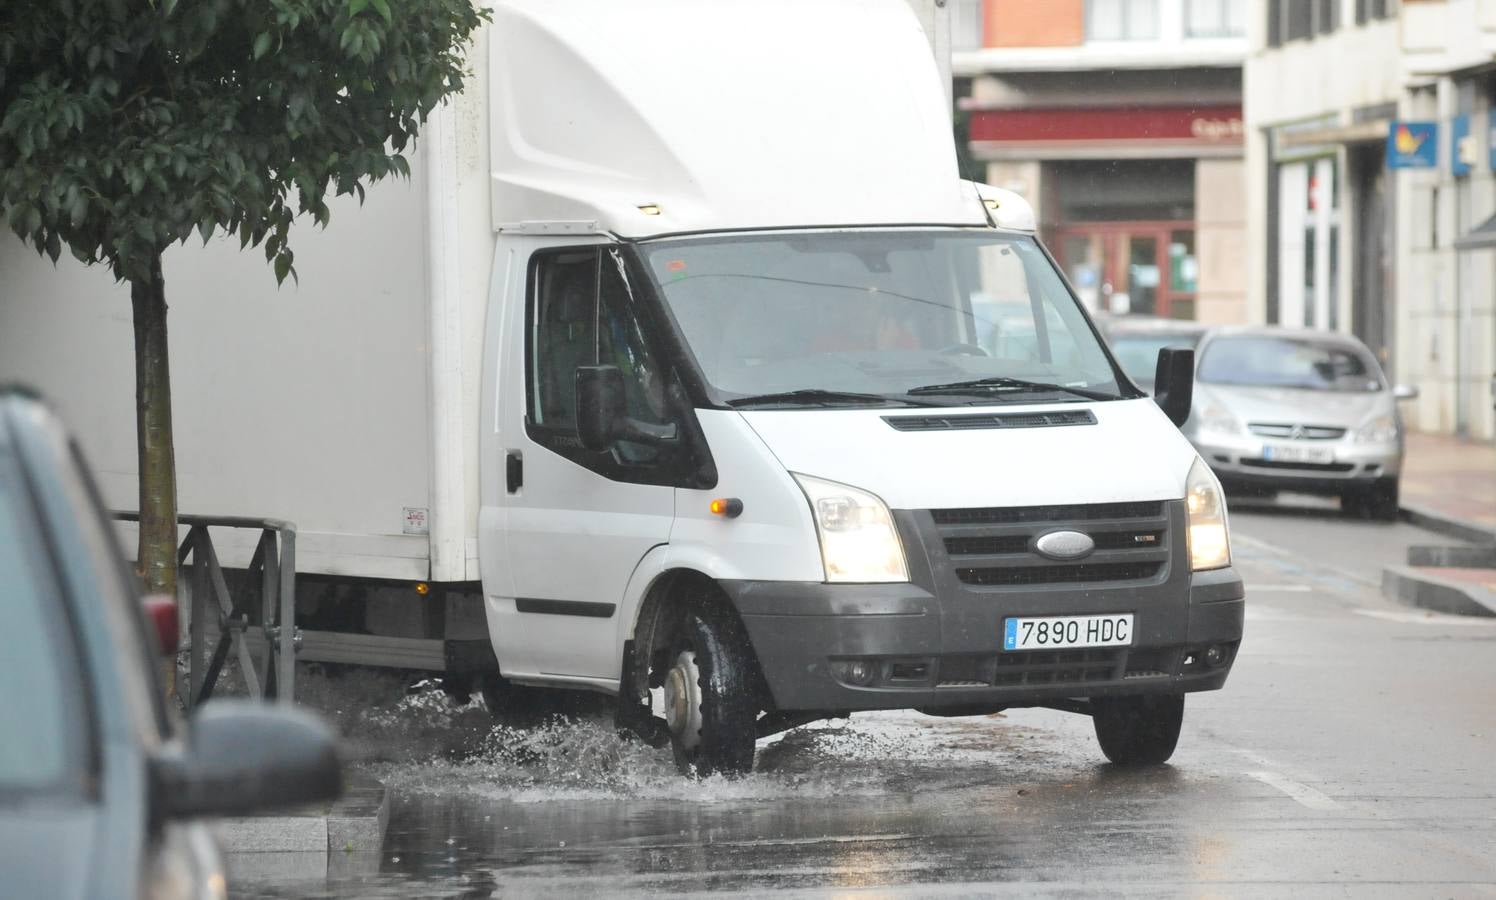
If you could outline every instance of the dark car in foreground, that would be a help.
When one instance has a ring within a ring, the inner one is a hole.
[[[1183,430],[1226,487],[1337,495],[1346,511],[1387,521],[1397,516],[1404,436],[1396,401],[1417,396],[1414,388],[1390,385],[1374,355],[1355,337],[1337,333],[1268,326],[1222,329],[1211,333],[1199,346],[1193,411]]]
[[[1098,319],[1098,325],[1118,362],[1134,383],[1151,394],[1154,389],[1154,382],[1159,351],[1166,348],[1194,349],[1207,331],[1207,327],[1196,322],[1147,316],[1109,316]]]
[[[33,396],[0,388],[0,667],[0,882],[0,896],[23,898],[204,898],[225,896],[225,881],[218,852],[200,818],[333,798],[341,789],[340,768],[331,733],[309,714],[227,701],[205,705],[184,724],[162,698],[162,640],[175,642],[175,604],[165,599],[150,604],[162,627],[158,638],[76,446],[49,410]]]

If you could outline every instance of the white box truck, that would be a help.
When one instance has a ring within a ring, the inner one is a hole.
[[[277,290],[264,261],[228,242],[170,250],[166,260],[182,512],[281,517],[299,526],[297,595],[307,657],[481,673],[496,704],[511,684],[597,689],[618,696],[619,719],[700,772],[748,770],[757,737],[819,717],[890,707],[956,715],[1038,705],[1091,714],[1105,754],[1124,763],[1167,759],[1179,734],[1184,693],[1222,687],[1241,639],[1244,590],[1232,564],[1220,486],[1174,425],[1188,415],[1190,356],[1166,350],[1155,401],[1127,381],[1036,235],[1032,211],[1017,195],[959,180],[942,85],[917,21],[902,1],[500,0],[473,53],[474,87],[428,123],[410,182],[379,185],[363,207],[338,206],[328,231],[296,230],[300,284]],[[12,240],[0,248],[0,376],[38,386],[79,430],[115,507],[132,507],[135,485],[129,303],[105,272],[45,263]],[[242,566],[249,545],[221,551]]]

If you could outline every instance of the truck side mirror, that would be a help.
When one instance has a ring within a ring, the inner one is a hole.
[[[619,439],[654,445],[675,441],[679,431],[675,424],[658,425],[633,419],[627,415],[627,402],[623,374],[617,366],[604,365],[576,368],[576,415],[578,436],[583,446],[592,452],[607,451]]]
[[[1176,426],[1182,427],[1189,417],[1191,411],[1194,380],[1194,350],[1190,348],[1167,347],[1160,350],[1156,367],[1154,400]]]

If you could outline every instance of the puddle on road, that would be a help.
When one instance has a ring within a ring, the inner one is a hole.
[[[397,796],[459,794],[466,798],[532,803],[548,801],[637,799],[712,802],[882,794],[918,785],[923,789],[1000,765],[1010,774],[1029,763],[1053,767],[1054,748],[1039,749],[1047,731],[1016,724],[1001,716],[941,720],[912,712],[858,714],[854,719],[817,722],[761,741],[755,773],[745,778],[683,779],[676,771],[668,750],[657,750],[615,731],[604,701],[577,716],[553,718],[530,727],[512,727],[495,722],[477,694],[459,706],[430,681],[407,688],[397,676],[362,672],[339,678],[304,674],[297,687],[302,702],[332,718],[345,740],[345,752],[356,767],[383,782]]]
[[[764,872],[782,865],[819,872],[825,859],[858,854],[907,866],[954,817],[977,814],[981,822],[1006,822],[1028,835],[1047,810],[1067,808],[1094,786],[1101,760],[1085,720],[1042,711],[946,720],[909,712],[870,713],[808,725],[759,742],[755,773],[744,778],[683,779],[668,753],[616,733],[603,702],[590,712],[521,729],[496,723],[478,696],[457,705],[432,681],[408,687],[398,677],[361,671],[338,678],[309,674],[298,682],[298,696],[336,722],[354,767],[382,781],[391,793],[391,817],[383,851],[352,867],[334,853],[326,881],[275,877],[274,866],[232,869],[235,897],[487,896],[578,891],[590,877],[588,888],[631,894],[733,882],[674,883],[659,878],[722,877],[725,868]]]

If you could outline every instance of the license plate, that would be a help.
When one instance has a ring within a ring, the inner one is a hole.
[[[1334,461],[1333,449],[1328,447],[1301,446],[1287,445],[1265,445],[1262,454],[1263,459],[1271,461],[1311,463],[1330,463]]]
[[[1126,646],[1132,642],[1134,616],[1130,614],[1059,617],[1009,618],[1005,620],[1004,641],[1004,651],[1111,646]]]

